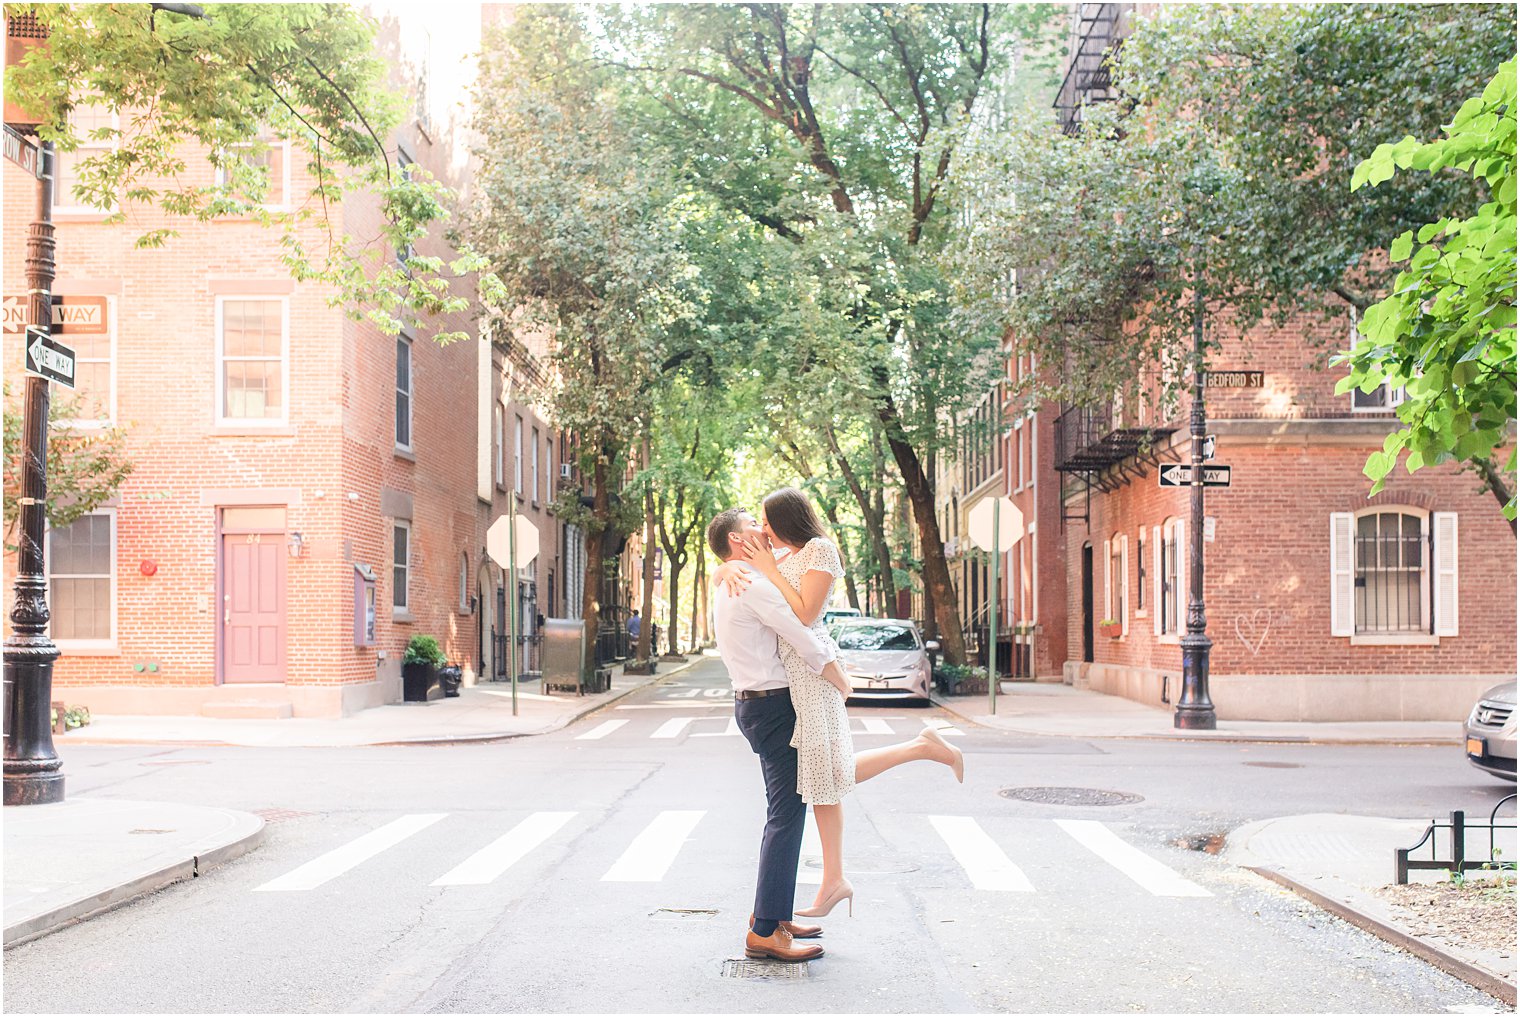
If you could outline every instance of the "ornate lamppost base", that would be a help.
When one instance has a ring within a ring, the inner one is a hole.
[[[7,768],[4,777],[3,805],[9,806],[61,803],[65,797],[65,776],[61,773],[13,773]]]

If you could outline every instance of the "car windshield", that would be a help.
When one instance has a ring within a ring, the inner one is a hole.
[[[880,625],[846,625],[839,628],[837,639],[840,650],[894,651],[899,650],[916,650],[919,645],[912,629],[906,626]]]

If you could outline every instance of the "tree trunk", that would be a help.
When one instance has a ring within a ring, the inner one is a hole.
[[[1493,493],[1502,510],[1507,510],[1509,503],[1514,496],[1508,485],[1507,479],[1491,458],[1482,457],[1473,460],[1473,465],[1489,491]],[[1514,535],[1517,531],[1517,519],[1507,519]]]
[[[859,506],[879,572],[884,577],[882,585],[884,593],[891,593],[894,588],[890,553],[880,520],[875,517],[871,498],[840,447],[832,427],[827,425],[824,429],[829,450],[840,470],[842,476]]]
[[[669,611],[668,616],[668,653],[673,656],[680,653],[678,642],[678,625],[679,615],[678,610],[679,576],[681,569],[684,565],[684,559],[678,560],[667,550]]]
[[[603,567],[603,534],[607,528],[610,515],[610,497],[607,487],[607,468],[602,453],[606,450],[600,449],[593,470],[593,520],[588,529],[582,612],[585,629],[585,645],[582,665],[584,677],[588,678],[595,673],[597,645],[600,619],[599,614]]]
[[[692,594],[693,600],[691,612],[691,639],[693,652],[701,648],[704,641],[699,625],[699,619],[701,612],[705,579],[705,555],[698,553]]]
[[[647,660],[654,656],[654,548],[654,488],[651,486],[644,491],[644,543],[643,602],[639,608],[639,643],[633,654],[635,660]],[[649,433],[646,429],[644,433],[644,468],[648,470],[650,461],[649,444]]]

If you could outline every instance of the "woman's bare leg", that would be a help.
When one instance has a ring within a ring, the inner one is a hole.
[[[880,748],[857,752],[855,759],[855,781],[860,783],[901,764],[915,760],[924,759],[952,765],[953,754],[929,739],[920,736],[911,740]]]
[[[821,805],[814,804],[813,809],[823,853],[823,865],[821,883],[814,902],[815,907],[821,904],[837,887],[844,877],[842,857],[843,825],[843,804]]]

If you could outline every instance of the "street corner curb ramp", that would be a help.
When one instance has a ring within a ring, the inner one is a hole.
[[[152,802],[77,798],[54,804],[5,808],[4,946],[6,950],[110,910],[168,886],[197,877],[256,848],[262,841],[266,822],[258,815],[224,808]]]

